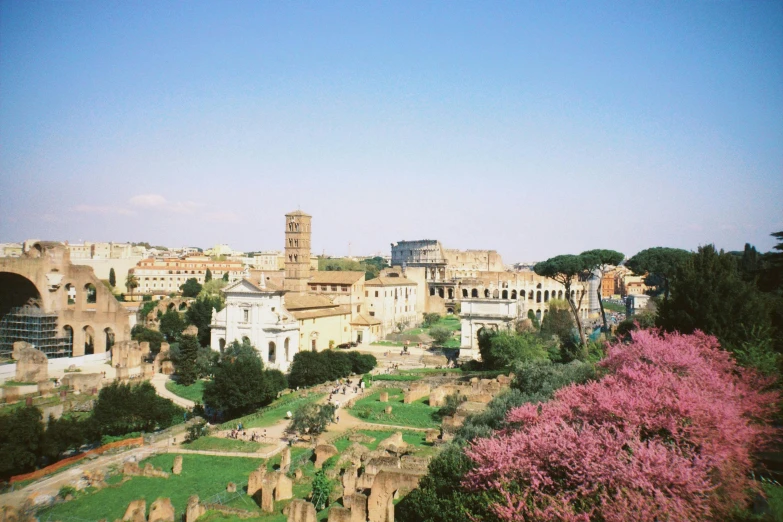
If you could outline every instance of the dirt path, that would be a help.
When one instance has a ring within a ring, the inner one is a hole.
[[[176,404],[187,409],[191,409],[195,406],[195,402],[189,400],[181,397],[171,392],[166,387],[166,382],[172,379],[169,375],[159,374],[155,374],[150,381],[154,387],[158,395],[170,400]]]

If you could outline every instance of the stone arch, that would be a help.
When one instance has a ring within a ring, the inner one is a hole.
[[[276,361],[276,346],[274,342],[270,341],[268,345],[268,359],[267,359],[269,363],[275,363]]]
[[[505,288],[502,292],[501,298],[504,299],[508,299],[508,290],[505,290]]]
[[[497,289],[495,289],[492,294],[492,297],[496,299],[498,299],[500,296],[499,290]]]
[[[471,292],[471,297],[476,298],[478,298],[479,297],[478,290],[479,289],[473,288]]]
[[[562,299],[563,297],[563,291],[561,290],[559,291],[558,292],[558,299]]]
[[[170,302],[166,307],[166,310],[169,311],[176,311],[177,307],[175,303],[174,302]]]
[[[0,317],[4,316],[13,308],[20,307],[27,304],[40,302],[41,295],[36,286],[31,280],[19,274],[8,272],[0,272]]]
[[[542,318],[542,313],[540,309],[537,309],[535,313],[537,319],[539,322]]]
[[[517,298],[517,291],[515,288],[511,293],[511,299],[516,300]]]
[[[104,328],[105,344],[105,351],[108,352],[114,346],[115,342],[115,335],[113,331],[110,327]]]
[[[179,304],[178,311],[182,312],[188,310],[188,304],[184,301]]]
[[[462,297],[464,298],[468,298],[469,294],[469,293],[468,289],[464,288],[462,290]]]
[[[439,287],[438,290],[438,295],[440,298],[444,298],[445,296],[444,292],[444,288],[443,287]]]
[[[70,339],[72,344],[74,336],[74,332],[72,327],[67,324],[62,326],[63,337]]]
[[[65,292],[64,299],[65,297],[65,303],[67,307],[75,306],[76,302],[77,294],[77,290],[75,286],[71,283],[67,283],[64,288]]]
[[[538,283],[536,287],[538,289],[542,289],[542,284],[540,283]]]
[[[528,296],[528,300],[533,300],[534,298],[534,291],[532,290],[530,290]]]
[[[453,288],[449,288],[448,291],[448,299],[454,299],[454,290]]]
[[[487,298],[491,297],[490,296],[490,291],[489,289],[485,289],[484,293],[484,297]]]
[[[542,301],[542,294],[540,290],[539,289],[536,293],[536,303],[541,303]]]
[[[545,290],[544,293],[544,301],[545,303],[549,301],[549,290]]]
[[[84,339],[84,355],[91,355],[95,353],[95,334],[94,329],[89,325],[85,325],[82,330]]]
[[[97,303],[97,290],[94,284],[88,283],[84,286],[85,298],[85,303],[89,304],[93,304]]]
[[[431,286],[430,289],[430,296],[435,296],[436,292],[436,291],[435,287]]]
[[[447,314],[452,314],[454,313],[454,309],[452,307],[448,307],[450,308],[447,308]]]
[[[286,338],[284,341],[284,351],[285,361],[290,361],[290,338]]]

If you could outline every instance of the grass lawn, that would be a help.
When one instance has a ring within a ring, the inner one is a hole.
[[[257,412],[243,417],[226,422],[219,427],[222,429],[229,429],[235,426],[241,422],[245,428],[262,427],[268,427],[276,424],[282,420],[285,420],[287,411],[294,411],[305,404],[316,402],[326,395],[310,393],[306,398],[297,393],[293,393],[283,396]]]
[[[183,448],[191,450],[221,451],[228,452],[240,452],[253,453],[259,451],[261,448],[269,446],[261,443],[221,437],[204,436],[199,438],[193,442],[184,444]]]
[[[174,381],[166,381],[166,389],[171,392],[185,399],[198,403],[203,403],[203,393],[205,382],[204,380],[199,380],[189,386],[184,386],[179,384]]]
[[[387,341],[375,341],[377,342],[372,342],[371,345],[388,346],[402,347],[403,343],[401,342]]]
[[[622,304],[611,302],[603,301],[603,306],[605,310],[609,311],[625,313],[626,311],[626,306]]]
[[[440,409],[428,406],[428,396],[409,404],[403,404],[403,391],[397,388],[386,388],[375,392],[357,402],[350,410],[352,415],[371,423],[418,427],[423,428],[436,428],[441,424],[434,414]],[[378,401],[382,391],[389,392],[389,400],[386,404]],[[392,406],[392,414],[386,414],[384,410],[388,406]]]
[[[412,375],[402,374],[381,374],[379,375],[373,375],[372,378],[373,381],[415,381],[422,380],[423,376]]]
[[[172,475],[167,479],[160,478],[134,477],[122,484],[118,483],[119,476],[114,476],[110,481],[111,486],[95,492],[82,495],[70,502],[59,504],[39,515],[43,519],[57,520],[78,519],[84,520],[121,519],[128,505],[133,500],[144,498],[148,507],[159,497],[169,497],[175,509],[177,520],[184,513],[189,495],[197,494],[202,501],[208,501],[217,495],[228,496],[225,491],[227,482],[235,482],[239,493],[247,484],[249,473],[258,467],[262,460],[252,458],[222,457],[184,454],[182,475]],[[165,471],[171,471],[175,454],[164,454],[151,457],[140,464],[149,462]],[[255,504],[247,495],[240,495],[227,503],[227,505],[260,513],[260,509]]]

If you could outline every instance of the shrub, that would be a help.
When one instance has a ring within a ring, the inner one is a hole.
[[[436,313],[425,313],[423,316],[423,327],[428,328],[438,323],[441,318],[440,314]]]
[[[288,428],[288,432],[296,432],[304,434],[316,435],[324,431],[333,418],[336,407],[330,404],[321,405],[310,403],[302,406],[295,411],[291,422]]]
[[[294,355],[288,380],[290,387],[313,386],[331,380],[347,377],[352,373],[361,374],[366,373],[373,369],[378,362],[373,355],[364,355],[357,352],[344,352],[329,350],[321,352],[304,351]]]
[[[772,431],[759,422],[770,417],[779,397],[778,392],[758,391],[771,382],[753,371],[739,368],[728,353],[721,350],[715,338],[698,333],[691,335],[670,334],[661,336],[655,331],[634,332],[631,345],[614,344],[600,367],[608,374],[600,380],[558,390],[553,401],[539,405],[526,404],[510,411],[505,419],[509,426],[495,433],[492,438],[474,440],[467,452],[477,466],[467,474],[463,486],[492,498],[491,509],[501,520],[688,520],[727,519],[734,508],[746,501],[752,489],[749,474],[752,465],[751,454],[764,444]]]
[[[68,496],[74,496],[78,493],[75,487],[67,485],[65,485],[60,488],[58,495],[59,497],[64,499]]]
[[[312,500],[317,512],[328,506],[329,498],[332,488],[332,482],[327,478],[323,469],[318,471],[317,471],[314,477],[312,485]]]
[[[442,345],[446,343],[452,336],[452,332],[448,328],[440,326],[436,326],[429,329],[429,334],[434,340],[437,345]]]

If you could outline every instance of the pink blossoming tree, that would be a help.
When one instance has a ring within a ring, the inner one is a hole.
[[[583,521],[596,520],[615,521],[718,520],[747,499],[751,486],[748,474],[752,466],[751,453],[768,441],[773,432],[766,424],[779,398],[776,392],[764,391],[770,383],[757,373],[738,367],[729,353],[720,348],[716,339],[698,332],[692,335],[662,334],[654,330],[634,332],[632,343],[609,346],[607,358],[600,364],[606,375],[598,381],[563,388],[550,403],[523,406],[509,411],[507,418],[511,425],[488,439],[478,439],[466,451],[478,466],[465,477],[464,485],[496,499],[492,510],[503,520]]]

